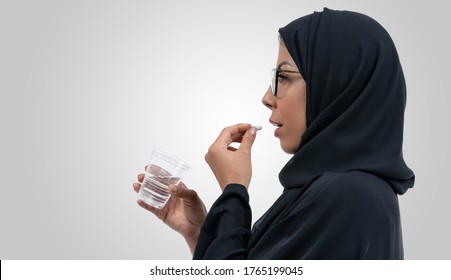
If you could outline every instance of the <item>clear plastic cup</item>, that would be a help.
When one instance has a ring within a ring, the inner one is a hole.
[[[161,151],[155,150],[154,149],[150,163],[147,168],[143,182],[139,191],[139,198],[149,205],[159,209],[163,208],[171,196],[168,189],[169,184],[177,185],[180,181],[183,175],[189,168],[189,164],[183,161]]]

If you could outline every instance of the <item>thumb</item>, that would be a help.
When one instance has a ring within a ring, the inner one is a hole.
[[[250,153],[251,151],[251,149],[256,137],[257,129],[253,126],[249,129],[248,129],[244,135],[240,145],[239,150]]]
[[[183,183],[184,182],[180,182],[179,185],[176,186],[171,184],[170,186],[169,184],[169,190],[171,194],[172,195],[182,199],[186,201],[193,202],[195,201],[197,197],[197,193],[193,190],[192,189],[188,189]]]

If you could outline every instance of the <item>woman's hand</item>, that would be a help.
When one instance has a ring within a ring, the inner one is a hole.
[[[205,159],[213,172],[222,190],[229,184],[233,183],[240,184],[248,188],[252,176],[251,153],[251,148],[256,136],[256,128],[251,126],[250,124],[238,124],[233,126],[225,128],[218,137],[217,139],[210,147],[207,154],[205,155]],[[238,149],[228,146],[234,142],[237,143],[241,143]]]
[[[154,214],[172,229],[178,232],[185,238],[192,253],[194,252],[202,223],[205,219],[207,212],[204,204],[195,191],[188,189],[181,181],[178,186],[170,185],[169,189],[171,196],[166,205],[161,209],[155,208],[138,199],[137,203],[141,206]],[[133,184],[134,190],[138,193],[144,178],[144,174],[142,173],[138,175],[138,181]]]

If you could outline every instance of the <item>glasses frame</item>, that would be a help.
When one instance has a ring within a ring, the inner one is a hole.
[[[284,70],[280,68],[273,68],[271,72],[272,79],[271,88],[273,95],[273,96],[277,96],[278,84],[278,80],[280,73],[296,73],[300,74],[300,72],[299,71],[289,70]]]

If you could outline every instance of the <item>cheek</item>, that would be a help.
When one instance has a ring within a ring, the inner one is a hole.
[[[287,100],[287,102],[285,110],[287,120],[289,120],[289,124],[298,130],[305,130],[306,124],[306,108],[305,97],[304,99],[297,97],[299,98],[292,98],[292,100]]]
[[[306,107],[305,98],[300,97],[298,93],[297,98],[292,98],[291,100],[287,100],[285,111],[287,120],[287,127],[290,130],[285,144],[285,149],[294,152],[298,149],[301,141],[301,138],[304,133],[306,129]]]
[[[291,87],[287,93],[286,98],[283,104],[285,108],[286,117],[295,122],[300,124],[301,122],[302,124],[306,123],[306,86],[304,81],[300,79],[300,81],[296,83]]]

